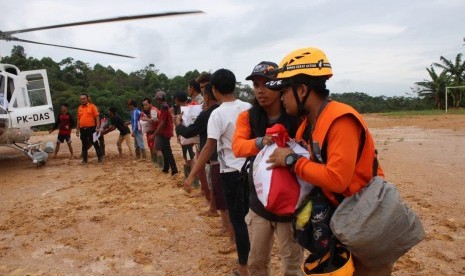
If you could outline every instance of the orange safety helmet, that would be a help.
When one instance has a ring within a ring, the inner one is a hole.
[[[311,256],[304,262],[302,266],[302,270],[305,275],[326,276],[352,276],[355,270],[351,253],[343,246],[338,246],[335,250],[332,261],[330,255],[331,253],[329,252],[322,258],[313,262],[308,261]],[[328,264],[331,260],[331,264],[330,266]],[[331,266],[331,269],[328,268]]]
[[[303,48],[293,51],[283,58],[279,66],[278,72],[277,79],[284,79],[292,77],[300,74],[304,74],[310,76],[326,76],[329,78],[333,75],[331,65],[324,52],[317,48],[310,47],[306,48]]]

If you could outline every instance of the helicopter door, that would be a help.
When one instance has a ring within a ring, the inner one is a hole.
[[[8,111],[10,112],[11,123],[13,127],[28,127],[54,123],[55,121],[52,102],[50,92],[46,70],[35,70],[33,71],[25,71],[21,72],[21,75],[14,79],[14,92],[8,107]]]
[[[6,132],[9,126],[9,116],[7,111],[6,110],[7,103],[6,100],[7,95],[6,94],[6,73],[4,76],[1,71],[0,74],[0,144],[4,144],[7,140],[7,136]]]

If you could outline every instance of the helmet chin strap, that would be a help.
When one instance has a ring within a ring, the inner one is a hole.
[[[310,94],[310,90],[303,98],[302,101],[300,101],[298,96],[297,89],[295,86],[292,86],[292,88],[295,100],[297,104],[298,112],[298,116],[304,116],[309,114],[309,111],[305,109],[305,104]]]

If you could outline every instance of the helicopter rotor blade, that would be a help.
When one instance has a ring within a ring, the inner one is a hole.
[[[11,31],[6,31],[2,33],[5,35],[11,35],[28,32],[40,30],[60,28],[74,26],[93,24],[112,22],[121,21],[133,20],[150,18],[161,17],[192,14],[200,13],[204,13],[203,11],[195,10],[193,11],[171,12],[140,15],[132,16],[124,16],[105,19],[94,20],[86,21],[71,23],[54,25],[41,27],[24,29]]]
[[[8,40],[21,42],[37,44],[51,46],[65,48],[77,50],[92,52],[97,53],[110,55],[128,58],[136,58],[132,56],[131,56],[114,53],[88,49],[73,47],[60,45],[54,44],[45,43],[27,40],[22,39],[14,37],[10,37]]]

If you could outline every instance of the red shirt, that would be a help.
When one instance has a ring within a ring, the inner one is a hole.
[[[161,106],[159,122],[160,123],[164,122],[164,124],[163,128],[159,130],[159,135],[166,138],[170,138],[174,136],[173,134],[174,132],[173,119],[171,114],[169,110],[169,106],[166,102],[161,104]]]

